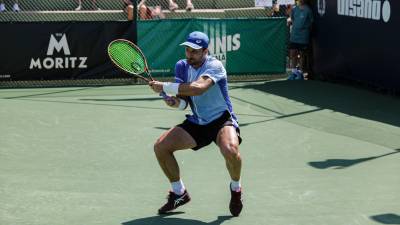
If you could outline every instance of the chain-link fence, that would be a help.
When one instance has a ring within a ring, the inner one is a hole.
[[[263,4],[253,0],[176,0],[176,2],[168,0],[144,0],[139,3],[139,14],[141,19],[158,18],[200,18],[198,17],[207,18],[252,18],[261,17],[282,16],[286,16],[286,4],[281,4],[274,4],[270,0],[270,4],[266,3]],[[147,15],[143,12],[146,7],[147,9]],[[149,16],[149,12],[152,14]]]
[[[0,0],[0,22],[14,22],[18,21],[25,22],[48,21],[109,21],[133,19],[132,13],[134,8],[128,6],[137,3],[138,20],[151,19],[176,18],[251,18],[281,16],[287,16],[291,7],[290,0],[204,0],[139,0],[137,1],[123,0],[21,0]]]

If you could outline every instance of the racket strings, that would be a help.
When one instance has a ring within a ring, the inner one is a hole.
[[[146,72],[146,63],[144,58],[140,52],[136,49],[132,47],[129,43],[123,42],[114,42],[109,48],[109,52],[110,56],[118,66],[122,69],[135,74],[140,74]]]

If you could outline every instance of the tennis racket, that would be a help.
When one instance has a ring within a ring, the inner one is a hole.
[[[145,81],[148,83],[155,80],[150,74],[146,58],[138,46],[128,40],[122,39],[116,39],[109,44],[107,50],[109,57],[114,65],[121,70],[127,73]],[[167,96],[165,92],[161,92],[160,95],[165,99],[170,101],[171,97]]]

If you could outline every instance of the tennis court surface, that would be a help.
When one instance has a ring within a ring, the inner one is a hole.
[[[198,152],[181,151],[176,154],[185,184],[193,200],[172,214],[165,216],[156,215],[157,209],[164,203],[169,185],[157,163],[152,149],[154,142],[161,133],[183,120],[186,111],[176,111],[165,106],[160,98],[146,86],[127,86],[19,89],[0,89],[0,225],[210,225],[347,225],[400,224],[400,99],[342,85],[312,81],[303,82],[271,81],[270,82],[236,83],[230,84],[231,99],[240,122],[243,142],[240,147],[243,158],[242,182],[244,190],[244,208],[240,217],[231,217],[228,208],[230,194],[228,189],[229,177],[222,157],[215,145],[211,145]]]

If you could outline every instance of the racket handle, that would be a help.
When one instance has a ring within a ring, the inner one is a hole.
[[[175,100],[171,97],[167,95],[163,90],[159,95],[162,96],[164,100],[169,101],[170,101],[174,104],[175,104]]]
[[[163,97],[165,99],[167,99],[169,97],[163,90],[162,93],[161,91],[159,95]]]

